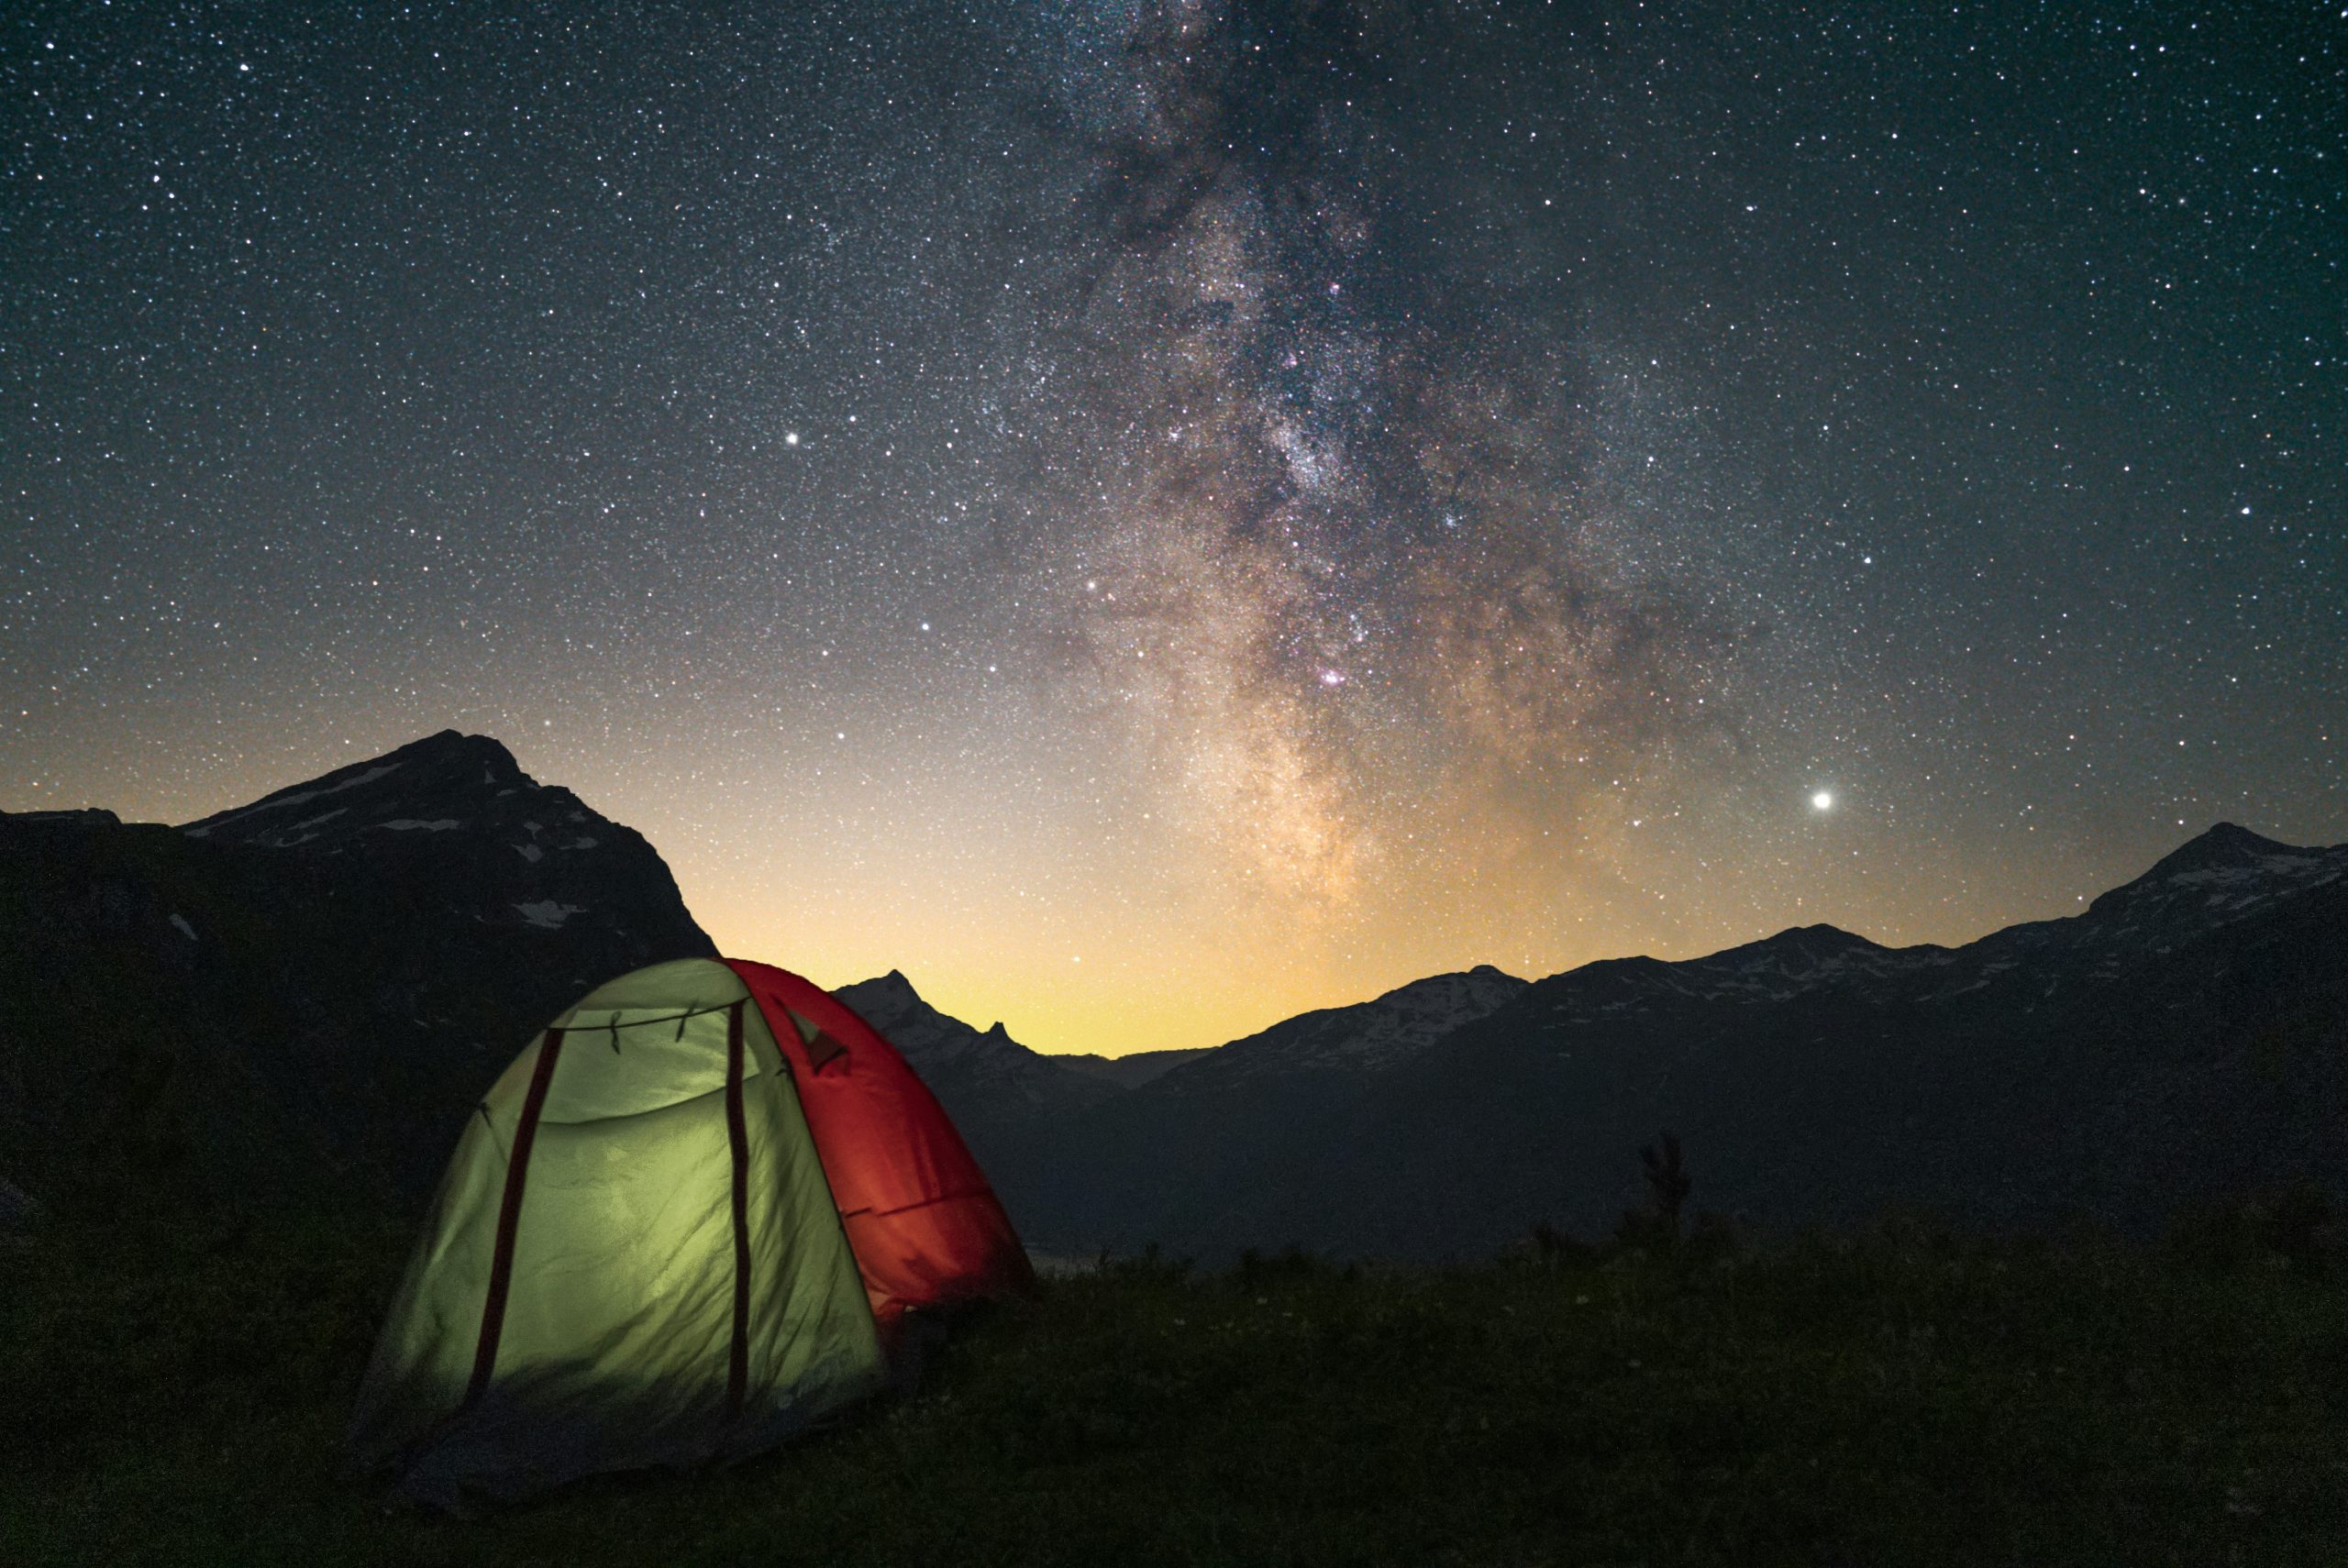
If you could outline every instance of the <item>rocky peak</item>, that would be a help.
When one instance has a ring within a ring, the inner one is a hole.
[[[1846,973],[1871,971],[1880,966],[1875,960],[1891,957],[1896,951],[1830,924],[1816,923],[1786,929],[1772,935],[1672,966],[1721,972],[1744,977],[1767,976],[1803,980],[1824,979]]]
[[[1855,951],[1881,951],[1880,945],[1865,937],[1823,922],[1803,926],[1789,927],[1751,945],[1755,948],[1792,955],[1833,955]]]
[[[1017,1042],[1000,1021],[983,1032],[936,1009],[921,997],[907,977],[893,968],[885,975],[836,988],[834,994],[894,1046],[969,1134],[977,1128],[981,1141],[1002,1122],[1047,1111],[1060,1112],[1095,1102],[1114,1088],[1069,1069]]]
[[[895,1016],[911,1012],[914,1010],[934,1013],[908,978],[899,970],[892,968],[885,974],[842,988],[839,994],[845,996],[852,992],[860,999],[855,1010],[873,1023],[875,1011]]]
[[[2220,822],[2161,858],[2139,881],[2152,880],[2216,869],[2253,867],[2273,856],[2302,855],[2306,852],[2264,836],[2232,823]]]
[[[1665,1007],[1716,1002],[1742,1005],[1782,1001],[1802,992],[1863,982],[1942,962],[1944,950],[1930,947],[1892,949],[1827,923],[1788,928],[1767,937],[1691,959],[1668,962],[1645,956],[1599,960],[1539,981],[1531,1004],[1542,1018],[1556,1021],[1619,1020]]]
[[[892,969],[885,975],[837,988],[835,995],[890,1041],[925,1077],[933,1069],[965,1056],[1001,1057],[1005,1052],[1034,1055],[1010,1038],[1001,1022],[983,1032],[931,1006],[901,971]]]
[[[274,848],[309,848],[314,853],[340,853],[371,833],[439,833],[481,828],[489,817],[526,821],[526,807],[543,802],[558,820],[584,810],[569,790],[539,785],[520,768],[510,752],[493,738],[449,730],[272,792],[253,802],[183,825],[190,837]]]
[[[2076,923],[2075,936],[2136,934],[2156,926],[2174,936],[2189,928],[2226,923],[2276,897],[2296,893],[2348,874],[2348,846],[2302,847],[2280,843],[2229,823],[2220,823],[2168,854],[2140,877],[2097,898]]]
[[[1391,1018],[1394,1043],[1401,1045],[1407,1035],[1418,1044],[1431,1043],[1438,1033],[1489,1012],[1525,990],[1530,983],[1486,964],[1467,971],[1440,974],[1412,981],[1379,996],[1363,1006],[1377,1010],[1364,1016],[1373,1036],[1389,1032],[1379,1025],[1378,1015],[1382,1012]]]
[[[538,783],[494,738],[446,730],[183,826],[183,834],[206,843],[294,856],[325,867],[352,861],[379,881],[411,887],[427,902],[448,908],[468,925],[484,922],[551,933],[579,925],[600,926],[617,940],[609,971],[590,976],[590,985],[632,966],[618,960],[641,950],[646,958],[714,954],[714,946],[691,920],[666,864],[640,834],[595,812],[568,789]]]
[[[1421,998],[1446,998],[1512,994],[1528,983],[1489,965],[1479,965],[1467,971],[1446,972],[1406,982],[1371,999],[1375,1002],[1388,1001],[1400,1003]]]
[[[2154,869],[2104,895],[2106,899],[2141,888],[2180,880],[2211,880],[2233,873],[2260,873],[2265,870],[2288,872],[2295,861],[2325,855],[2321,850],[2306,850],[2260,835],[2230,822],[2221,822],[2210,830],[2189,838],[2154,862]]]
[[[949,1023],[957,1031],[967,1031],[968,1027],[932,1008],[900,970],[892,969],[884,975],[836,988],[835,995],[911,1059],[925,1051]]]

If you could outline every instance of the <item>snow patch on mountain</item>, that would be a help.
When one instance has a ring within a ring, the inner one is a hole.
[[[1522,993],[1530,983],[1489,966],[1415,980],[1365,1002],[1301,1014],[1173,1067],[1153,1086],[1176,1094],[1210,1091],[1240,1077],[1327,1071],[1371,1073],[1386,1070],[1418,1055],[1450,1032],[1486,1015]]]
[[[1982,940],[2000,952],[2086,947],[2159,949],[2202,932],[2262,911],[2279,900],[2298,896],[2348,876],[2348,845],[2306,848],[2283,844],[2221,822],[2168,855],[2141,876],[2096,898],[2080,915],[2008,928]]]
[[[597,933],[623,953],[652,939],[668,951],[689,951],[707,944],[678,900],[669,870],[641,836],[589,811],[569,789],[537,783],[494,738],[446,731],[182,828],[188,836],[244,848],[290,853],[323,863],[355,863],[354,873],[445,894],[454,918],[475,922],[511,909],[530,930]]]
[[[400,764],[385,762],[365,767],[349,776],[328,784],[323,780],[309,788],[299,788],[271,796],[248,807],[222,814],[183,829],[191,837],[206,837],[222,826],[262,813],[305,802],[327,795],[370,784],[394,772]]]
[[[2209,930],[2348,875],[2348,846],[2309,850],[2278,844],[2222,823],[2177,849],[2135,880],[2103,894],[2080,914],[2008,927],[1962,947],[1888,947],[1824,924],[1797,928],[1703,957],[1675,962],[1641,958],[1600,961],[1542,981],[1538,1017],[1559,1023],[1614,1021],[1667,1007],[1713,1003],[1767,1006],[1846,989],[1885,1004],[1896,999],[1937,1002],[1989,991],[2016,972],[2066,955],[2067,974],[2089,984],[2119,981],[2143,955],[2162,953]]]

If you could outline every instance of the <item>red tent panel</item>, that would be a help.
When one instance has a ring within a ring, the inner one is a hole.
[[[1024,1251],[985,1176],[937,1100],[892,1045],[846,1005],[802,977],[759,963],[726,960],[748,987],[790,1063],[806,1118],[877,1318],[885,1325],[906,1309],[1026,1291],[1035,1282]],[[793,1021],[793,1014],[817,1031],[811,1042]]]

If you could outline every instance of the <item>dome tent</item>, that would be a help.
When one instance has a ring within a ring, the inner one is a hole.
[[[585,996],[522,1052],[469,1118],[361,1386],[349,1439],[353,1461],[419,1500],[454,1507],[470,1493],[511,1499],[586,1474],[735,1458],[770,1447],[882,1386],[887,1342],[906,1311],[1026,1288],[1033,1278],[1008,1219],[941,1108],[892,1047],[845,1007],[805,980],[763,965],[690,958],[632,972]]]

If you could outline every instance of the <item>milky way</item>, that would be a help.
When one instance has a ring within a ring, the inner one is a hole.
[[[446,724],[483,731],[655,841],[720,943],[838,982],[897,966],[943,1004],[1053,1048],[1192,1044],[1472,962],[1540,974],[1611,953],[1683,955],[1822,919],[1888,941],[1961,940],[2001,922],[2063,912],[2216,817],[2302,840],[2342,838],[2348,696],[2348,90],[2337,19],[2280,8],[1822,17],[1801,6],[1033,4],[637,8],[616,15],[133,6],[12,9],[0,45],[0,491],[8,505],[0,619],[0,808],[89,803],[182,821]]]
[[[1589,302],[1553,255],[1583,215],[1510,189],[1436,191],[1426,175],[1445,144],[1511,132],[1507,100],[1429,111],[1457,79],[1452,39],[1409,10],[1370,18],[1145,7],[1090,48],[1104,68],[1073,90],[1095,182],[1087,193],[1109,248],[1086,284],[1084,330],[1107,369],[1086,392],[1098,482],[1064,510],[1089,565],[1071,636],[1096,699],[1139,747],[1168,816],[1292,922],[1324,925],[1406,900],[1438,922],[1466,887],[1513,920],[1540,921],[1570,876],[1611,869],[1620,823],[1598,803],[1628,775],[1713,776],[1735,750],[1735,711],[1723,673],[1753,639],[1752,612],[1723,611],[1727,555],[1689,547],[1712,517],[1634,518],[1598,447],[1636,433],[1640,414],[1588,323]],[[1388,60],[1420,61],[1398,83]]]

